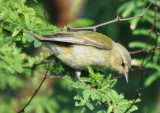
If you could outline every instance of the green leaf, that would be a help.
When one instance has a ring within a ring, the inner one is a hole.
[[[93,78],[95,77],[95,74],[91,67],[87,67],[89,72],[90,77]]]
[[[35,113],[44,113],[44,109],[42,105],[41,104],[37,104],[36,106]]]
[[[42,43],[35,39],[34,42],[34,47],[36,48],[40,47]]]
[[[125,17],[130,16],[128,15],[132,13],[131,12],[135,9],[135,4],[134,6],[133,2],[133,1],[129,3],[131,4],[128,4],[127,8],[123,11],[122,16],[122,17],[126,18]]]
[[[84,82],[91,82],[91,78],[83,77],[81,77],[80,80]]]
[[[73,82],[72,85],[74,88],[86,89],[88,87],[86,85],[79,81],[75,82]]]
[[[79,112],[81,113],[85,113],[86,108],[81,108],[83,109]]]
[[[28,34],[27,41],[29,42],[33,42],[35,39],[33,36],[29,35]]]
[[[21,30],[19,27],[15,27],[17,28],[14,28],[14,30],[12,34],[12,37],[16,36]]]
[[[127,7],[128,9],[129,4],[132,4],[132,1],[128,1],[130,2],[127,2],[123,4],[118,8],[117,13],[122,13]]]
[[[120,6],[118,10],[117,11],[118,13],[122,13],[122,17],[124,18],[128,16],[134,9],[135,8],[134,3],[133,1],[128,1],[130,2],[127,2]]]
[[[106,93],[106,94],[110,99],[113,103],[117,103],[120,99],[119,96],[115,90],[109,89],[111,90],[107,90]]]
[[[160,73],[159,75],[160,72],[156,72],[152,74],[148,77],[146,79],[144,83],[145,88],[146,87],[150,86],[153,82],[159,78],[160,78]]]
[[[140,19],[140,18],[136,18],[136,19],[130,20],[131,24],[130,27],[133,30],[136,29],[137,26]],[[133,32],[134,32],[134,31]],[[134,33],[133,33],[134,34]]]
[[[91,90],[89,89],[87,89],[83,91],[83,95],[84,99],[83,103],[87,102],[91,94]]]
[[[87,105],[87,107],[91,110],[95,109],[94,108],[93,105],[89,102],[85,104]]]
[[[149,36],[149,33],[147,29],[137,29],[133,31],[133,34],[136,35],[140,35]],[[153,31],[151,34],[151,37],[155,39],[156,37],[156,35]]]
[[[136,102],[134,103],[141,102],[141,98],[140,100],[139,98],[134,101]]]
[[[131,41],[133,42],[129,43],[129,47],[132,48],[144,48],[149,47],[147,48],[152,48],[152,46],[148,44],[147,47],[145,42],[135,41]]]
[[[77,102],[75,102],[75,105],[76,107],[79,106],[81,105]]]
[[[63,31],[64,32],[68,31],[67,30],[67,26],[64,26]]]
[[[98,91],[91,90],[91,97],[92,101],[99,100],[101,99],[101,97],[99,93],[98,92]]]
[[[77,100],[81,100],[83,98],[78,95],[73,97],[75,98],[73,99]]]
[[[28,57],[28,62],[30,67],[32,67],[35,62],[35,59],[34,59],[30,57]]]

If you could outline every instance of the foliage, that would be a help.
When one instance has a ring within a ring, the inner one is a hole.
[[[21,105],[17,106],[20,101],[21,104],[25,104],[27,99],[27,98],[31,96],[29,94],[28,97],[21,100],[16,99],[15,96],[25,95],[23,94],[18,94],[20,88],[24,88],[27,84],[26,85],[27,76],[29,75],[33,75],[32,79],[37,78],[32,82],[36,84],[38,84],[37,79],[38,79],[37,75],[39,75],[38,72],[34,71],[34,73],[33,74],[33,69],[34,65],[35,69],[41,69],[43,73],[46,66],[39,66],[38,68],[35,66],[36,65],[46,60],[48,55],[41,54],[38,56],[33,57],[26,53],[26,49],[27,49],[31,48],[32,44],[33,41],[34,43],[34,47],[38,47],[40,46],[40,42],[39,42],[32,37],[28,35],[21,32],[23,30],[29,30],[31,29],[35,31],[40,32],[46,34],[52,34],[58,32],[58,30],[55,26],[49,25],[48,27],[44,28],[44,26],[46,26],[44,21],[37,17],[35,12],[33,9],[26,6],[24,4],[21,0],[18,4],[17,1],[9,1],[4,3],[4,2],[0,3],[0,17],[2,20],[0,24],[0,65],[1,63],[0,70],[0,88],[1,92],[0,96],[1,102],[0,108],[2,113],[15,113]],[[55,107],[59,105],[58,104],[54,99],[50,100],[49,95],[53,95],[53,93],[49,93],[48,96],[44,97],[37,96],[32,104],[37,103],[34,107],[31,106],[27,108],[27,112],[33,111],[34,109],[37,113],[41,113],[44,111],[52,112],[53,113],[59,107]],[[10,96],[5,93],[7,89],[12,91],[13,94]],[[8,106],[10,106],[9,108],[8,110]]]
[[[135,35],[142,36],[141,38],[145,38],[146,41],[147,36],[148,37],[152,38],[149,40],[152,42],[148,43],[148,44],[144,41],[133,41],[129,44],[130,48],[138,48],[143,49],[147,47],[148,48],[146,49],[151,49],[155,43],[156,36],[156,32],[151,32],[151,35],[148,31],[148,28],[136,28],[139,22],[142,22],[140,18],[133,20],[130,21],[131,24],[130,27],[136,30],[133,30],[133,34]],[[147,6],[148,5],[150,1],[147,1],[149,0],[135,2],[135,0],[132,0],[125,3],[118,9],[118,13],[121,13],[122,15],[122,17],[126,17],[132,14],[136,15],[134,16],[138,15],[138,13],[143,11],[144,10],[143,6]],[[149,75],[145,81],[144,85],[147,87],[153,83],[156,79],[157,80],[160,76],[157,74],[160,73],[160,66],[156,64],[159,62],[159,58],[158,57],[160,54],[160,52],[158,51],[156,51],[155,54],[153,61],[154,62],[149,62],[147,66],[145,67],[152,69],[156,69],[153,73]],[[149,9],[144,17],[143,22],[145,22],[146,25],[147,23],[150,27],[151,28],[154,23],[154,19],[155,13],[154,9]],[[158,21],[156,25],[156,28],[160,30],[160,25],[159,27],[160,22]],[[157,13],[157,18],[160,18],[160,13]],[[150,57],[149,55],[145,61],[147,61]],[[158,45],[160,42],[160,40],[158,40]],[[158,1],[157,2],[158,5],[160,2]],[[139,66],[140,64],[142,62],[139,62]],[[141,59],[138,60],[141,61]],[[147,44],[147,46],[145,45]]]
[[[116,79],[111,79],[111,75],[110,75],[105,78],[104,79],[104,75],[102,75],[99,73],[94,73],[92,69],[89,67],[88,66],[89,76],[90,77],[84,77],[79,80],[84,81],[82,82],[73,82],[72,84],[74,88],[82,89],[82,96],[78,95],[73,98],[76,100],[75,106],[82,106],[82,108],[85,104],[89,109],[94,110],[94,108],[93,101],[96,106],[98,105],[102,105],[102,103],[108,106],[108,110],[107,111],[103,110],[97,111],[99,112],[103,112],[101,111],[108,113],[112,112],[117,113],[122,113],[126,111],[131,105],[131,104],[135,102],[135,103],[139,102],[141,100],[137,99],[136,101],[134,100],[130,100],[124,99],[124,95],[122,94],[118,94],[113,88],[117,81]],[[137,106],[133,105],[131,109],[129,109],[128,113],[132,112],[138,109]],[[86,84],[82,83],[84,82],[88,83]]]
[[[136,40],[133,41],[129,43],[129,47],[135,50],[135,48],[144,49],[149,49],[153,48],[156,44],[157,42],[157,46],[160,46],[160,40],[158,39],[156,43],[157,33],[159,32],[160,28],[159,23],[160,25],[160,21],[157,21],[155,27],[153,27],[154,24],[155,8],[149,8],[145,15],[143,19],[138,18],[130,21],[130,28],[134,31],[131,33],[137,37]],[[144,84],[145,88],[149,89],[153,91],[153,86],[156,85],[156,82],[159,83],[160,74],[159,76],[160,70],[160,66],[159,64],[160,60],[159,58],[160,52],[159,50],[155,50],[155,53],[153,58],[152,61],[148,62],[148,63],[145,67],[147,72],[146,75],[146,79],[144,80]],[[149,0],[143,0],[145,1],[139,0],[131,0],[126,2],[121,5],[117,11],[118,13],[122,15],[122,17],[127,17],[132,15],[136,16],[139,14],[144,10],[144,6],[146,6],[151,2],[153,2],[153,7],[155,7],[155,3],[157,2],[158,7],[160,3],[160,1],[156,0],[155,1]],[[143,104],[145,104],[142,106],[144,106],[142,110],[144,112],[156,112],[155,109],[157,105],[155,104],[156,102],[153,103],[154,99],[153,98],[150,100],[146,98],[146,99]],[[142,53],[140,54],[147,57],[144,60],[144,64],[151,58],[154,51],[152,49],[151,53]],[[139,67],[143,61],[143,57],[136,56],[140,57],[138,58],[136,66],[138,66]],[[158,93],[156,92],[147,92],[148,97],[150,95],[152,95]],[[158,11],[157,13],[157,17],[159,20],[160,16],[160,14]],[[144,103],[148,100],[149,104]],[[152,29],[150,33],[150,29],[153,28],[153,31]]]

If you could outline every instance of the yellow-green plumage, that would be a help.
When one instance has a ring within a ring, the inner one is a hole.
[[[92,66],[90,67],[97,68],[112,69],[117,71],[120,73],[124,73],[126,76],[127,81],[128,80],[127,76],[128,77],[127,73],[128,73],[131,66],[131,58],[127,50],[120,44],[115,42],[108,37],[100,33],[95,32],[91,31],[80,31],[78,32],[66,32],[58,33],[54,35],[42,36],[40,35],[27,32],[25,33],[28,33],[33,36],[34,36],[39,40],[45,43],[58,58],[63,62],[69,66],[77,70],[81,70],[86,68],[88,66]]]

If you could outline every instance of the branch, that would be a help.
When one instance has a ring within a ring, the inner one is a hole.
[[[154,46],[153,48],[149,49],[142,49],[130,52],[128,53],[132,54],[136,54],[144,52],[148,53],[149,52],[155,49],[160,49],[160,46],[156,47]]]
[[[44,82],[47,77],[47,75],[50,64],[48,64],[45,75],[42,81],[39,86],[35,91],[31,98],[25,106],[18,112],[16,113],[21,113],[25,111],[25,109],[30,103],[35,96],[38,92]]]
[[[67,26],[67,30],[75,31],[78,30],[92,30],[96,31],[97,28],[100,27],[113,23],[121,21],[119,22],[124,21],[125,21],[137,18],[142,17],[144,17],[144,15],[149,8],[153,3],[152,1],[148,6],[140,15],[132,17],[121,19],[118,15],[117,18],[108,22],[103,23],[90,27],[74,28],[69,28],[71,27]],[[63,30],[63,28],[60,28],[60,30]]]
[[[34,65],[30,67],[29,66],[25,66],[22,68],[28,68],[32,70],[33,70],[38,66],[44,64],[51,63],[51,61],[44,61],[44,60],[36,64],[34,64]],[[53,62],[54,62],[54,61],[53,60]]]
[[[106,103],[102,102],[101,103],[107,111],[108,108],[108,104],[107,106]]]
[[[54,79],[55,78],[60,79],[64,79],[64,77],[62,76],[57,76],[51,75],[47,75],[47,78]]]

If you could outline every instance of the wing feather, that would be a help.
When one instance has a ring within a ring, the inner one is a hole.
[[[104,35],[103,34],[91,31],[81,31],[77,32],[66,32],[58,33],[54,35],[46,35],[42,36],[45,37],[40,41],[53,41],[70,43],[85,45],[92,46],[99,48],[106,49],[111,49],[113,41],[111,39]]]
[[[55,42],[60,42],[71,43],[84,45],[91,46],[103,49],[111,49],[114,42],[115,41],[113,41],[108,37],[100,33],[95,32],[91,31],[87,31],[71,32],[61,32],[54,35],[41,35],[33,33],[27,32],[25,30],[25,33],[27,33],[35,37],[40,41],[45,42],[49,41],[52,42],[52,41]]]

